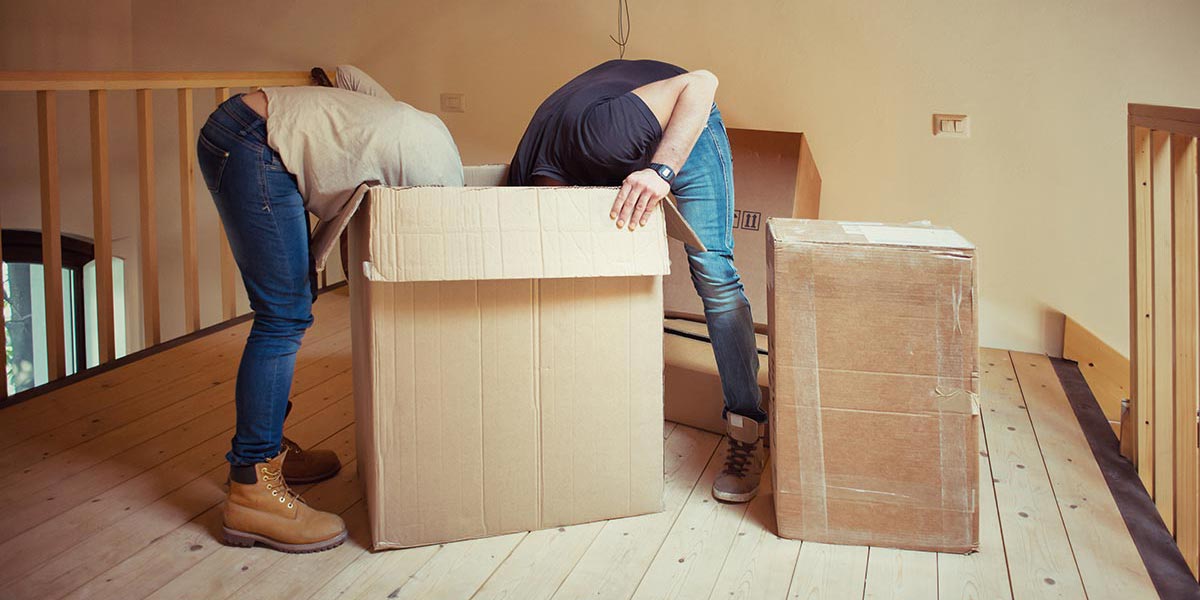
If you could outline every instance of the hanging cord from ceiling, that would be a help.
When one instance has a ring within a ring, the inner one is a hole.
[[[617,33],[615,37],[611,35],[609,37],[619,47],[619,58],[623,59],[628,41],[631,22],[630,18],[628,0],[618,0],[618,17],[617,22],[618,26]]]

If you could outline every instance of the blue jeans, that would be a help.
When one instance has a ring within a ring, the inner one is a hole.
[[[764,423],[768,417],[762,406],[757,376],[759,366],[751,309],[733,259],[733,238],[734,188],[731,149],[720,112],[714,104],[707,124],[673,183],[672,190],[681,212],[708,250],[704,252],[685,244],[693,283],[703,303],[707,325],[721,381],[726,411]]]
[[[232,465],[251,465],[276,456],[279,452],[297,354],[304,333],[313,321],[311,309],[315,290],[310,275],[309,234],[307,213],[294,176],[285,169],[278,154],[267,145],[266,122],[237,96],[217,107],[198,135],[197,152],[199,166],[217,209],[245,286],[255,318],[240,361],[236,385],[236,431],[227,458]]]

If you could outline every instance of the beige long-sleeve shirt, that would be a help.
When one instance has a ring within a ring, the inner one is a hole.
[[[342,66],[337,71],[337,88],[313,87],[281,87],[264,89],[268,99],[267,133],[269,146],[279,153],[285,167],[294,175],[307,209],[325,223],[346,216],[347,203],[357,186],[364,181],[376,180],[386,185],[399,186],[432,185],[463,186],[462,162],[452,136],[439,118],[391,98],[379,85],[354,67]]]

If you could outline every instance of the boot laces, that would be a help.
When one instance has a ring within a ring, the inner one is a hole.
[[[271,491],[272,495],[278,498],[280,503],[285,503],[289,509],[294,507],[295,503],[302,502],[300,495],[289,487],[283,477],[282,470],[274,470],[264,466],[261,470],[266,488]]]
[[[743,443],[732,438],[728,438],[729,448],[725,464],[724,472],[739,477],[744,477],[748,468],[754,457],[754,454],[757,448],[757,442],[753,443]]]

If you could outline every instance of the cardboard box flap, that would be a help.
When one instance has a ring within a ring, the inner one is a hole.
[[[408,188],[374,187],[369,190],[369,245],[363,273],[371,280],[392,282],[629,276],[657,276],[670,272],[663,211],[654,211],[645,227],[632,231],[617,229],[609,218],[615,188],[412,187]]]
[[[921,224],[898,225],[877,223],[795,219],[769,219],[768,223],[769,233],[776,244],[805,243],[911,247],[947,250],[974,250],[975,246],[952,229]]]
[[[356,213],[368,189],[372,186],[379,183],[375,181],[369,181],[361,184],[354,190],[335,218],[325,221],[319,221],[313,230],[310,240],[310,253],[315,261],[315,270],[320,271],[324,270],[329,256],[337,245],[341,235],[346,229],[350,220]]]

